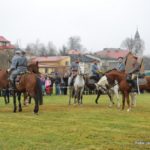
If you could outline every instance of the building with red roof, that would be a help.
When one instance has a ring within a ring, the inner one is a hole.
[[[11,42],[4,37],[2,36],[0,36],[0,50],[6,50],[6,49],[10,50],[15,49],[15,46],[11,44]]]
[[[81,53],[81,51],[77,50],[68,50],[67,53],[69,55],[80,55]]]
[[[119,57],[123,57],[124,58],[129,52],[129,50],[125,50],[118,48],[104,48],[104,50],[96,52],[95,54],[101,58],[114,59],[118,59]]]
[[[9,61],[12,57],[15,49],[15,46],[11,44],[11,42],[4,37],[2,36],[0,36],[0,68],[5,69],[9,68],[10,64]]]

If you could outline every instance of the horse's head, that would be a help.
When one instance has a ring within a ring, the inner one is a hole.
[[[32,72],[36,74],[39,74],[39,71],[38,62],[33,62],[28,65],[28,69],[31,73]]]
[[[84,71],[82,69],[78,69],[78,75],[83,76],[84,76]]]

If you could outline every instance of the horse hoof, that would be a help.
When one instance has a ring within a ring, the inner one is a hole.
[[[38,112],[34,112],[34,115],[38,115]]]
[[[22,109],[19,109],[19,112],[22,112]]]
[[[107,106],[110,108],[112,108],[112,105]]]
[[[128,111],[126,112],[130,112],[130,108],[126,110]]]
[[[97,103],[99,102],[95,101],[96,104],[99,104]]]

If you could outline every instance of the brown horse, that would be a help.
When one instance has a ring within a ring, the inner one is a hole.
[[[8,74],[6,75],[7,70],[1,70],[0,68],[0,89],[5,89],[4,93],[5,92],[6,95],[6,91],[8,90],[9,83],[8,78]],[[9,103],[9,96],[4,95],[5,104]],[[7,97],[7,98],[6,99],[6,97]]]
[[[112,85],[114,81],[117,80],[119,84],[119,88],[122,93],[122,109],[126,108],[125,107],[125,100],[127,100],[128,108],[127,112],[128,110],[129,112],[131,108],[129,98],[129,93],[130,93],[132,88],[128,82],[127,83],[126,77],[127,79],[127,74],[123,72],[120,72],[115,69],[113,70],[112,70],[108,72],[105,74],[109,83],[111,82]],[[145,90],[149,92],[150,92],[150,77],[146,76],[143,78],[146,79],[147,83],[143,85],[139,85],[139,89],[141,90]]]
[[[38,78],[36,74],[32,73],[26,73],[21,75],[19,83],[16,86],[16,90],[14,90],[13,95],[14,112],[16,112],[17,108],[16,103],[16,93],[19,92],[27,93],[30,96],[34,98],[35,102],[35,104],[34,113],[38,113],[39,108],[39,104],[42,104],[43,102],[42,92],[41,87],[40,79]],[[0,86],[1,88],[5,88],[8,87],[9,83],[8,79],[9,75],[9,73],[5,70],[0,70]],[[18,102],[19,100],[19,111],[22,111],[21,103],[19,99]]]
[[[39,108],[39,104],[41,105],[43,102],[42,91],[41,86],[41,82],[39,78],[38,78],[36,74],[32,73],[26,73],[22,75],[21,74],[20,80],[18,84],[16,84],[16,91],[15,89],[13,94],[14,104],[14,111],[15,113],[17,108],[16,105],[16,94],[14,93],[19,92],[27,93],[28,95],[26,96],[30,96],[34,98],[35,102],[35,104],[34,113],[38,113]],[[19,111],[22,111],[21,105],[19,105]]]

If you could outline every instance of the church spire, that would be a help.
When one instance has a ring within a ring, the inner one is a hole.
[[[141,39],[140,38],[140,34],[139,36],[138,27],[137,30],[135,34],[135,38],[134,36],[135,40]]]

